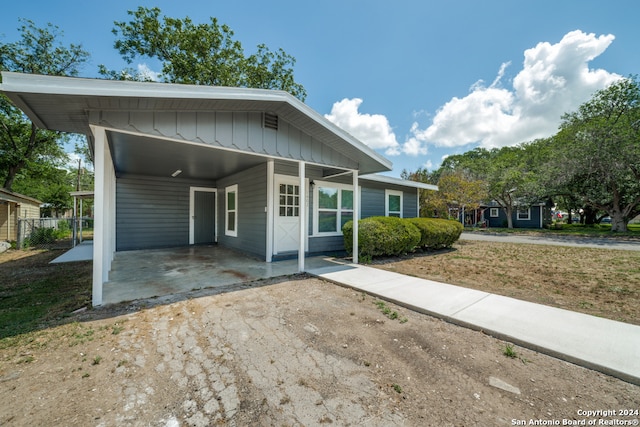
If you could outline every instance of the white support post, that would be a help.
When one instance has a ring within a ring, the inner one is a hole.
[[[104,282],[108,282],[108,273],[110,272],[112,262],[115,256],[116,248],[116,186],[115,169],[112,160],[109,147],[105,137],[106,157],[106,171],[105,179],[108,184],[109,193],[108,220],[107,224],[109,235],[109,250],[106,257],[105,256],[107,269],[103,273]]]
[[[78,204],[77,198],[75,195],[73,198],[73,209],[72,230],[72,247],[75,247],[77,242],[78,230],[77,208],[77,202]]]
[[[5,240],[9,241],[13,240],[11,233],[11,205],[8,201],[7,204],[7,239]],[[16,241],[17,239],[17,233],[16,235]],[[17,223],[17,219],[16,217],[16,221]]]
[[[353,173],[353,243],[352,254],[353,252],[352,261],[354,264],[358,264],[358,222],[360,214],[360,206],[359,183],[358,170],[354,170]]]
[[[275,203],[274,199],[275,197],[274,193],[275,191],[274,185],[275,177],[274,175],[275,171],[273,159],[269,159],[267,163],[267,174],[266,178],[267,188],[267,195],[266,218],[267,225],[266,242],[266,262],[272,262],[273,254],[273,245],[275,221],[274,207]]]
[[[79,203],[80,210],[79,217],[78,227],[79,231],[79,243],[83,243],[83,239],[82,232],[83,234],[82,222],[83,202],[83,198],[80,198]]]
[[[302,273],[305,269],[305,247],[307,230],[306,229],[306,221],[307,211],[306,207],[305,168],[305,162],[299,162],[299,237],[298,260],[298,271]]]
[[[97,306],[102,304],[103,290],[103,285],[108,279],[108,275],[115,250],[115,172],[112,162],[107,141],[105,129],[101,127],[91,127],[95,142],[94,151],[95,158],[94,169],[95,176],[94,187],[95,201],[94,212],[93,273],[92,298],[92,305]]]

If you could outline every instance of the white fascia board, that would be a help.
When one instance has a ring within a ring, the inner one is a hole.
[[[274,90],[192,85],[150,82],[119,81],[113,80],[27,74],[11,72],[2,72],[2,82],[0,89],[5,92],[73,95],[82,96],[133,97],[168,99],[214,99],[270,101],[281,102],[290,95],[286,92]]]
[[[290,104],[311,119],[322,125],[327,129],[341,138],[345,140],[380,163],[390,171],[392,170],[393,165],[391,161],[378,153],[343,129],[336,125],[325,117],[301,101],[287,93],[290,98]]]
[[[396,185],[414,188],[430,190],[434,191],[438,191],[438,187],[435,185],[423,183],[415,181],[407,180],[387,176],[383,175],[374,174],[370,175],[361,175],[359,179],[365,180]]]

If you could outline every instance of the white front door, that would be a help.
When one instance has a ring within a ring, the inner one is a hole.
[[[290,251],[297,251],[299,247],[300,213],[300,194],[299,179],[295,177],[276,175],[275,180],[274,202],[275,210],[274,250],[274,254]]]

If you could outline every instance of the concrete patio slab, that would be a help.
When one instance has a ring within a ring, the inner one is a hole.
[[[298,272],[298,259],[286,260],[268,263],[237,251],[216,245],[208,246],[190,246],[164,249],[117,252],[108,279],[103,288],[103,304],[109,304],[180,293],[206,288],[219,288],[266,278],[290,275]],[[309,268],[318,268],[335,264],[330,257],[311,257],[304,261]]]
[[[93,241],[89,240],[81,243],[66,252],[60,256],[49,262],[52,263],[60,263],[69,262],[84,261],[88,261],[93,259]]]

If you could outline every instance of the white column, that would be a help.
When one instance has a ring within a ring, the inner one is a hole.
[[[352,261],[354,264],[358,264],[358,222],[360,214],[360,206],[359,183],[358,170],[354,170],[353,173],[353,245],[352,254],[353,252]]]
[[[266,218],[267,227],[266,238],[266,262],[272,262],[273,252],[274,226],[275,228],[274,215],[274,194],[275,190],[274,185],[274,174],[275,172],[273,159],[269,159],[267,163],[267,174],[266,178],[267,188],[267,195]]]
[[[79,201],[80,209],[80,216],[79,214],[80,220],[78,221],[79,237],[79,241],[81,244],[83,240],[82,237],[82,222],[83,202],[83,198],[81,197]],[[75,246],[75,242],[74,240],[74,244]]]
[[[103,285],[108,279],[108,275],[115,250],[115,173],[111,158],[104,128],[91,126],[94,137],[94,175],[94,227],[92,305],[102,305]]]
[[[105,175],[105,180],[108,184],[109,194],[109,203],[107,211],[108,213],[108,219],[107,226],[109,241],[109,251],[105,255],[106,264],[106,269],[103,273],[104,282],[108,281],[108,274],[111,269],[111,265],[115,255],[116,247],[116,185],[115,170],[110,153],[110,150],[105,137],[105,158],[106,162]]]
[[[299,232],[298,265],[298,271],[303,272],[305,268],[305,247],[307,230],[306,229],[306,223],[307,211],[306,207],[305,166],[305,162],[299,162]]]
[[[13,240],[11,233],[11,205],[8,201],[7,204],[7,239],[5,240],[9,241]],[[16,238],[17,240],[17,236],[16,234]]]

